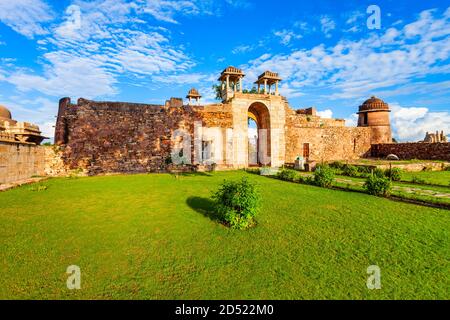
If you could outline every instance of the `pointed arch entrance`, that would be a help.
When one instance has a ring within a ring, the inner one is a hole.
[[[259,102],[253,102],[248,109],[248,135],[249,139],[248,154],[248,161],[249,165],[266,166],[270,166],[271,162],[271,133],[270,114],[267,106]]]

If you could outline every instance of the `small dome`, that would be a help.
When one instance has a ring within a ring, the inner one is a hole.
[[[10,120],[12,119],[11,112],[4,106],[0,105],[0,119],[6,119]]]
[[[374,96],[371,97],[371,98],[367,100],[360,106],[359,107],[359,111],[378,110],[389,110],[389,105],[382,100]]]
[[[200,98],[201,96],[198,91],[197,89],[193,88],[188,92],[188,95],[186,96],[187,98],[191,97],[194,98],[198,98],[196,97]]]

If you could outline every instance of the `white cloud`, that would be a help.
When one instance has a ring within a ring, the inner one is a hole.
[[[320,19],[321,29],[324,34],[327,38],[331,37],[331,31],[332,31],[336,28],[336,24],[332,19],[331,17],[327,16],[322,16]]]
[[[179,1],[163,0],[148,0],[142,10],[144,12],[154,17],[155,19],[171,23],[178,23],[173,17],[178,13],[186,15],[196,15],[200,13],[200,10],[197,6],[193,1],[187,1],[183,0]]]
[[[42,35],[48,33],[43,24],[52,20],[54,15],[52,10],[43,0],[0,0],[0,21],[12,28],[15,31],[29,38],[32,38],[36,35]]]
[[[17,86],[20,91],[28,91],[35,90],[48,95],[94,98],[114,95],[118,93],[116,86],[119,77],[137,78],[159,76],[183,72],[195,65],[191,58],[185,55],[183,46],[172,45],[165,29],[132,22],[138,9],[136,3],[123,0],[106,0],[86,1],[76,0],[68,8],[63,22],[54,27],[54,35],[40,39],[40,44],[47,52],[40,60],[45,71],[41,74],[36,74],[26,70],[10,68],[8,75],[2,79]],[[176,81],[180,80],[169,76],[164,83],[171,79]]]
[[[179,74],[160,76],[154,76],[153,79],[156,82],[162,83],[179,84],[196,84],[202,82],[210,82],[214,81],[218,77],[212,77],[204,74],[198,73],[191,73],[187,74]]]
[[[13,119],[20,121],[32,122],[35,124],[39,125],[42,135],[53,139],[54,134],[55,116],[57,112],[58,104],[57,100],[53,101],[45,98],[27,99],[23,97],[15,97],[14,102],[6,100],[1,100],[0,104],[6,105],[11,112]],[[15,101],[21,101],[18,103]]]
[[[322,111],[317,111],[317,115],[320,117],[325,118],[332,118],[333,114],[333,113],[331,109],[327,109]]]
[[[355,11],[348,14],[348,17],[346,21],[346,24],[353,24],[359,20],[360,19],[365,17],[365,16],[362,12],[358,11]]]
[[[115,95],[116,90],[113,86],[115,82],[114,76],[106,70],[102,68],[101,62],[85,57],[78,57],[62,52],[53,52],[44,55],[49,62],[47,66],[47,70],[43,76],[40,76],[19,71],[6,78],[7,81],[17,86],[20,91],[29,91],[36,90],[50,96],[67,96],[76,97],[83,96],[87,98],[93,98],[99,96]]]
[[[327,95],[323,97],[329,100],[340,99],[364,99],[373,94],[377,94],[380,90],[385,93],[411,84],[411,81],[417,81],[424,77],[432,75],[446,75],[450,73],[450,65],[447,61],[450,57],[450,20],[444,16],[437,17],[437,12],[430,18],[430,13],[422,13],[417,21],[421,28],[406,26],[402,29],[391,28],[382,33],[371,33],[368,37],[354,41],[343,39],[333,46],[327,47],[323,44],[317,46],[311,49],[302,49],[293,51],[287,54],[279,54],[253,60],[243,66],[247,71],[247,75],[256,75],[266,70],[271,70],[279,73],[289,84],[292,89],[320,90],[327,91]],[[410,38],[411,34],[415,34],[414,38]],[[417,29],[422,31],[417,35]]]
[[[232,50],[233,55],[234,54],[237,54],[249,52],[253,50],[254,48],[254,46],[248,45],[240,45],[236,47]]]
[[[392,111],[391,116],[391,122],[393,129],[393,137],[400,141],[409,141],[413,142],[423,140],[426,132],[430,132],[443,131],[445,135],[450,133],[450,114],[448,111],[436,112],[431,112],[428,108],[420,107],[402,107],[397,104],[391,104],[390,106]]]
[[[302,35],[294,33],[292,30],[288,30],[284,29],[280,31],[275,31],[274,34],[275,36],[280,38],[280,43],[284,44],[282,45],[288,45],[292,39],[298,39],[302,38]]]

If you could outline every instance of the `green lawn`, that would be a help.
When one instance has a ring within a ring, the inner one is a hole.
[[[402,180],[407,181],[412,181],[414,177],[416,177],[420,179],[423,179],[426,183],[438,185],[443,185],[449,187],[450,187],[450,171],[432,171],[410,172],[406,172],[406,171],[402,173]]]
[[[73,179],[60,178],[42,182],[49,188],[44,191],[33,191],[27,186],[0,193],[0,236],[1,240],[0,265],[0,298],[77,299],[300,299],[375,299],[450,298],[450,220],[449,211],[396,202],[363,194],[324,189],[281,181],[239,172],[221,172],[210,175],[203,174],[175,177],[168,175],[140,175],[97,177]],[[210,219],[206,210],[210,207],[209,195],[224,178],[237,179],[244,174],[259,184],[264,200],[257,227],[248,231],[232,231]],[[82,274],[81,290],[66,289],[66,268],[70,265],[80,265]],[[381,269],[382,289],[371,291],[366,288],[366,268],[377,264]]]

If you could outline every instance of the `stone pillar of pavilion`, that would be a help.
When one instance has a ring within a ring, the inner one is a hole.
[[[274,94],[278,96],[280,95],[278,90],[279,86],[279,82],[283,80],[278,76],[278,73],[275,73],[270,71],[266,71],[260,75],[255,83],[258,87],[258,93],[261,93],[260,87],[263,86],[263,94],[271,94],[272,90],[271,89],[274,84],[275,86],[275,90]]]
[[[188,93],[186,97],[188,99],[189,103],[189,105],[193,105],[193,101],[194,99],[196,103],[194,104],[199,105],[200,99],[202,97],[199,93],[197,89],[193,88],[188,92]]]
[[[228,66],[225,70],[222,71],[221,75],[218,80],[221,82],[221,86],[222,90],[221,95],[223,101],[226,101],[233,97],[235,92],[242,92],[242,79],[245,75],[242,70],[232,66]]]

